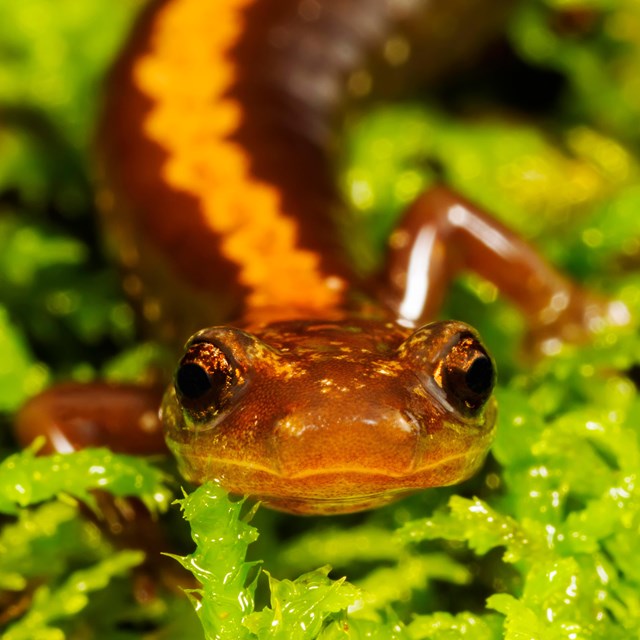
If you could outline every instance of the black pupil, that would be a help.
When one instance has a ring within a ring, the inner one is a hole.
[[[493,382],[493,366],[491,360],[485,356],[480,356],[474,360],[465,375],[465,381],[468,388],[474,393],[481,394],[491,389]]]
[[[206,370],[200,365],[193,363],[186,363],[179,367],[176,376],[176,385],[182,395],[190,399],[197,399],[201,397],[211,390],[212,386],[212,382]]]

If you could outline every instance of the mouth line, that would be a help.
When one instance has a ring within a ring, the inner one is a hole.
[[[384,469],[359,467],[328,467],[289,474],[282,473],[258,463],[254,463],[208,456],[188,455],[186,459],[208,460],[226,466],[263,472],[273,477],[288,480],[300,480],[315,477],[322,477],[337,474],[344,474],[368,476],[380,476],[395,479],[407,478],[427,471],[436,469],[450,462],[487,453],[489,447],[473,447],[462,453],[439,459],[432,464],[424,465],[406,472],[390,472]],[[172,442],[171,448],[176,445]]]

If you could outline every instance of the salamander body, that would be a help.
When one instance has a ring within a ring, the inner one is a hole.
[[[479,470],[495,433],[494,363],[476,332],[462,321],[434,321],[449,282],[462,270],[471,269],[493,282],[522,309],[539,339],[579,339],[607,308],[562,276],[521,239],[443,184],[429,189],[406,211],[390,239],[384,266],[366,282],[356,277],[343,255],[333,221],[341,209],[331,170],[332,151],[339,142],[343,114],[374,97],[397,94],[408,82],[433,82],[483,46],[501,25],[511,2],[398,0],[167,0],[149,5],[112,74],[99,138],[101,205],[110,242],[125,272],[124,285],[153,335],[174,346],[186,343],[162,403],[161,416],[166,440],[186,478],[196,483],[215,479],[231,492],[254,495],[276,509],[305,514],[330,514],[376,507],[414,490],[460,482]],[[98,442],[53,419],[69,448]],[[21,429],[25,440],[43,427],[25,409]],[[38,407],[62,416],[61,402],[51,393]],[[109,422],[106,411],[100,417],[105,431],[121,433],[121,420]],[[104,395],[101,407],[115,404],[116,388]]]

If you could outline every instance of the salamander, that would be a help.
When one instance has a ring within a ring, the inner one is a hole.
[[[141,398],[132,387],[63,385],[33,400],[20,414],[17,431],[24,442],[45,431],[58,451],[107,442],[118,450],[152,451],[161,448],[159,424],[185,478],[195,483],[216,479],[231,492],[255,496],[273,508],[300,514],[335,514],[376,507],[415,490],[458,483],[474,474],[483,463],[496,428],[495,363],[475,330],[461,321],[436,319],[447,286],[462,270],[471,269],[494,283],[525,312],[537,344],[582,338],[598,319],[615,317],[611,306],[592,297],[542,259],[526,242],[444,184],[432,186],[409,207],[390,237],[384,264],[372,278],[358,278],[341,251],[334,221],[342,213],[330,166],[345,111],[379,95],[393,95],[409,80],[434,82],[493,38],[508,12],[511,1],[450,0],[446,3],[411,0],[167,0],[150,3],[112,73],[98,142],[100,202],[109,241],[124,271],[124,288],[137,304],[150,333],[167,344],[185,344],[156,419],[154,392]]]

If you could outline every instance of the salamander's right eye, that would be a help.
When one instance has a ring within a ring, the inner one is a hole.
[[[184,408],[196,412],[217,413],[224,407],[231,396],[239,375],[237,365],[226,353],[215,344],[208,342],[196,342],[189,347],[180,362],[174,378],[174,383],[177,394]]]
[[[474,329],[459,321],[442,321],[428,324],[418,329],[399,346],[399,357],[408,363],[429,392],[446,406],[468,419],[480,418],[485,406],[491,397],[496,380],[495,364]]]
[[[441,365],[436,371],[435,379],[437,384],[443,389],[449,402],[461,413],[472,415],[481,410],[491,396],[495,383],[496,376],[494,363],[484,347],[472,333],[462,333],[457,338],[443,358]]]

